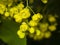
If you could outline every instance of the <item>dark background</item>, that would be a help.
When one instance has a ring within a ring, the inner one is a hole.
[[[46,3],[47,7],[44,11],[45,14],[48,14],[46,13],[51,14],[57,14],[58,15],[57,22],[58,23],[57,30],[54,32],[52,32],[52,36],[48,39],[44,39],[39,41],[36,41],[28,37],[27,38],[27,45],[60,45],[60,0],[48,0],[48,1],[47,5]],[[35,8],[39,7],[39,4],[41,8],[42,6],[42,9],[40,10],[42,10],[45,5],[46,4],[44,4],[39,0],[35,0],[36,3],[34,3]],[[35,9],[35,11],[36,11],[36,10]],[[38,12],[39,12],[39,11],[38,10]],[[41,13],[42,13],[43,12],[41,12]]]

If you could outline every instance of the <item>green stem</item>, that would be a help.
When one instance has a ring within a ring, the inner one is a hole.
[[[31,9],[33,8],[29,7],[28,2],[28,0],[26,0],[27,4],[27,6],[33,13],[34,14],[36,13]]]
[[[28,7],[33,13],[34,15],[35,13],[32,9],[32,8],[28,6]]]
[[[28,6],[28,0],[26,0],[27,4],[27,8]]]

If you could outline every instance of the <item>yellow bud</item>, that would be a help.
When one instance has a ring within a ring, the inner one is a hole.
[[[10,15],[12,18],[14,14],[18,14],[18,8],[16,7],[11,8],[9,11],[10,11]]]
[[[56,20],[56,18],[52,16],[51,16],[47,19],[51,22],[55,22]]]
[[[54,25],[52,25],[48,27],[50,31],[55,31],[56,30],[56,26]]]
[[[43,31],[42,33],[41,31],[40,34],[34,36],[34,40],[39,40],[43,39],[44,35]]]
[[[6,8],[6,7],[4,4],[0,4],[0,14],[3,14]]]
[[[21,39],[25,37],[25,33],[21,32],[23,31],[18,30],[17,33],[17,35],[20,37],[18,38],[22,38]]]
[[[43,32],[47,31],[48,25],[50,24],[46,23],[40,23],[40,30]]]
[[[29,27],[24,21],[21,26],[20,24],[20,28],[22,31],[26,31]]]
[[[20,2],[17,7],[19,10],[20,12],[24,7],[24,6],[22,2]]]
[[[36,35],[39,36],[41,32],[39,31],[41,30],[36,30]]]
[[[9,12],[5,12],[5,16],[8,17],[9,16]]]
[[[28,8],[24,8],[24,9],[20,11],[20,16],[24,19],[26,19],[30,17],[30,13]]]
[[[38,13],[37,12],[37,17],[41,19],[43,18],[42,14]]]
[[[19,18],[22,17],[18,14],[15,14],[14,17],[15,18]]]
[[[2,10],[0,10],[0,14],[4,14],[4,11]]]
[[[15,21],[19,23],[22,22],[22,17],[18,14],[14,15],[14,17]]]
[[[35,30],[32,26],[30,29],[29,27],[29,32],[32,33],[36,32],[35,31]]]
[[[40,32],[40,36],[39,34],[38,39],[39,40],[43,39],[44,35],[44,32]]]
[[[32,16],[32,20],[37,21],[43,18],[43,17],[40,13],[36,13],[38,14],[35,14]]]
[[[50,38],[51,34],[51,32],[45,32],[44,34],[45,38]]]
[[[22,22],[22,18],[18,18],[14,20],[18,23],[21,23]]]
[[[30,26],[37,26],[37,22],[33,21],[32,19],[29,23]]]

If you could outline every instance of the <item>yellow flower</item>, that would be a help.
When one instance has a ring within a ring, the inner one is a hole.
[[[42,33],[41,31],[39,35],[35,35],[34,38],[34,40],[39,40],[43,39],[44,35],[43,31]]]
[[[37,21],[40,19],[44,18],[43,17],[40,13],[36,13],[38,14],[34,14],[32,17],[32,20]]]
[[[18,11],[17,7],[14,7],[9,10],[10,12],[10,16],[13,17],[13,15],[18,13]]]
[[[56,30],[56,26],[54,25],[52,25],[48,27],[50,31],[55,31]]]
[[[38,37],[41,33],[41,31],[37,29],[36,32],[36,34]]]
[[[32,19],[29,23],[30,26],[37,26],[37,22],[33,21]]]
[[[45,32],[44,35],[45,38],[49,38],[51,36],[51,32],[47,31],[49,32]]]
[[[49,0],[41,0],[45,5],[48,1]]]
[[[50,24],[46,23],[40,23],[40,30],[44,32],[47,31],[48,25]]]
[[[3,10],[0,10],[0,14],[3,14],[4,13]]]
[[[13,18],[17,18],[15,19],[22,17],[18,14],[20,13],[16,14],[15,14]]]
[[[21,15],[23,19],[26,19],[30,17],[30,13],[28,8],[24,8],[24,9],[20,11],[20,17]]]
[[[5,10],[6,6],[2,4],[0,4],[0,8],[4,10]]]
[[[19,10],[20,12],[24,7],[24,6],[22,2],[20,2],[17,6],[17,7]]]
[[[56,18],[52,16],[49,16],[48,20],[51,22],[55,22],[56,20]]]
[[[20,29],[19,31],[18,29],[17,34],[19,37],[20,39],[21,37],[21,39],[25,37],[25,33],[23,33]]]
[[[44,35],[44,32],[40,32],[40,36],[39,34],[38,39],[43,39]]]
[[[22,22],[22,19],[20,18],[18,18],[14,20],[18,23]]]
[[[8,17],[9,16],[9,12],[5,12],[5,16]]]
[[[30,29],[29,27],[29,32],[32,33],[36,32],[35,31],[35,30],[32,26]]]
[[[30,27],[25,23],[27,22],[22,22],[22,25],[20,25],[20,30],[25,31]]]
[[[19,23],[22,22],[22,17],[18,14],[14,15],[14,17],[15,21]]]
[[[2,4],[0,4],[0,14],[3,14],[6,8],[6,6]]]

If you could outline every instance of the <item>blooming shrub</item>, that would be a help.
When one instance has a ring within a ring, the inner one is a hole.
[[[10,19],[13,19],[13,21],[19,24],[19,28],[18,31],[16,33],[18,36],[21,39],[25,38],[28,34],[31,38],[33,38],[34,40],[39,40],[44,38],[50,38],[52,34],[50,33],[56,30],[56,27],[57,25],[54,24],[58,24],[56,23],[56,17],[51,14],[48,14],[46,18],[45,15],[42,14],[42,13],[38,12],[37,13],[33,13],[34,11],[32,10],[32,8],[28,5],[28,2],[27,2],[27,6],[24,5],[22,2],[21,2],[15,6],[11,7],[12,4],[10,6],[7,7],[6,5],[3,4],[0,4],[0,14],[1,14],[1,16],[3,16],[6,19],[7,18],[7,19],[10,18]],[[45,4],[48,2],[46,0],[41,0]],[[33,12],[31,13],[31,12]],[[28,1],[28,0],[27,0]],[[32,13],[33,13],[33,14]],[[47,21],[46,20],[47,20]]]

